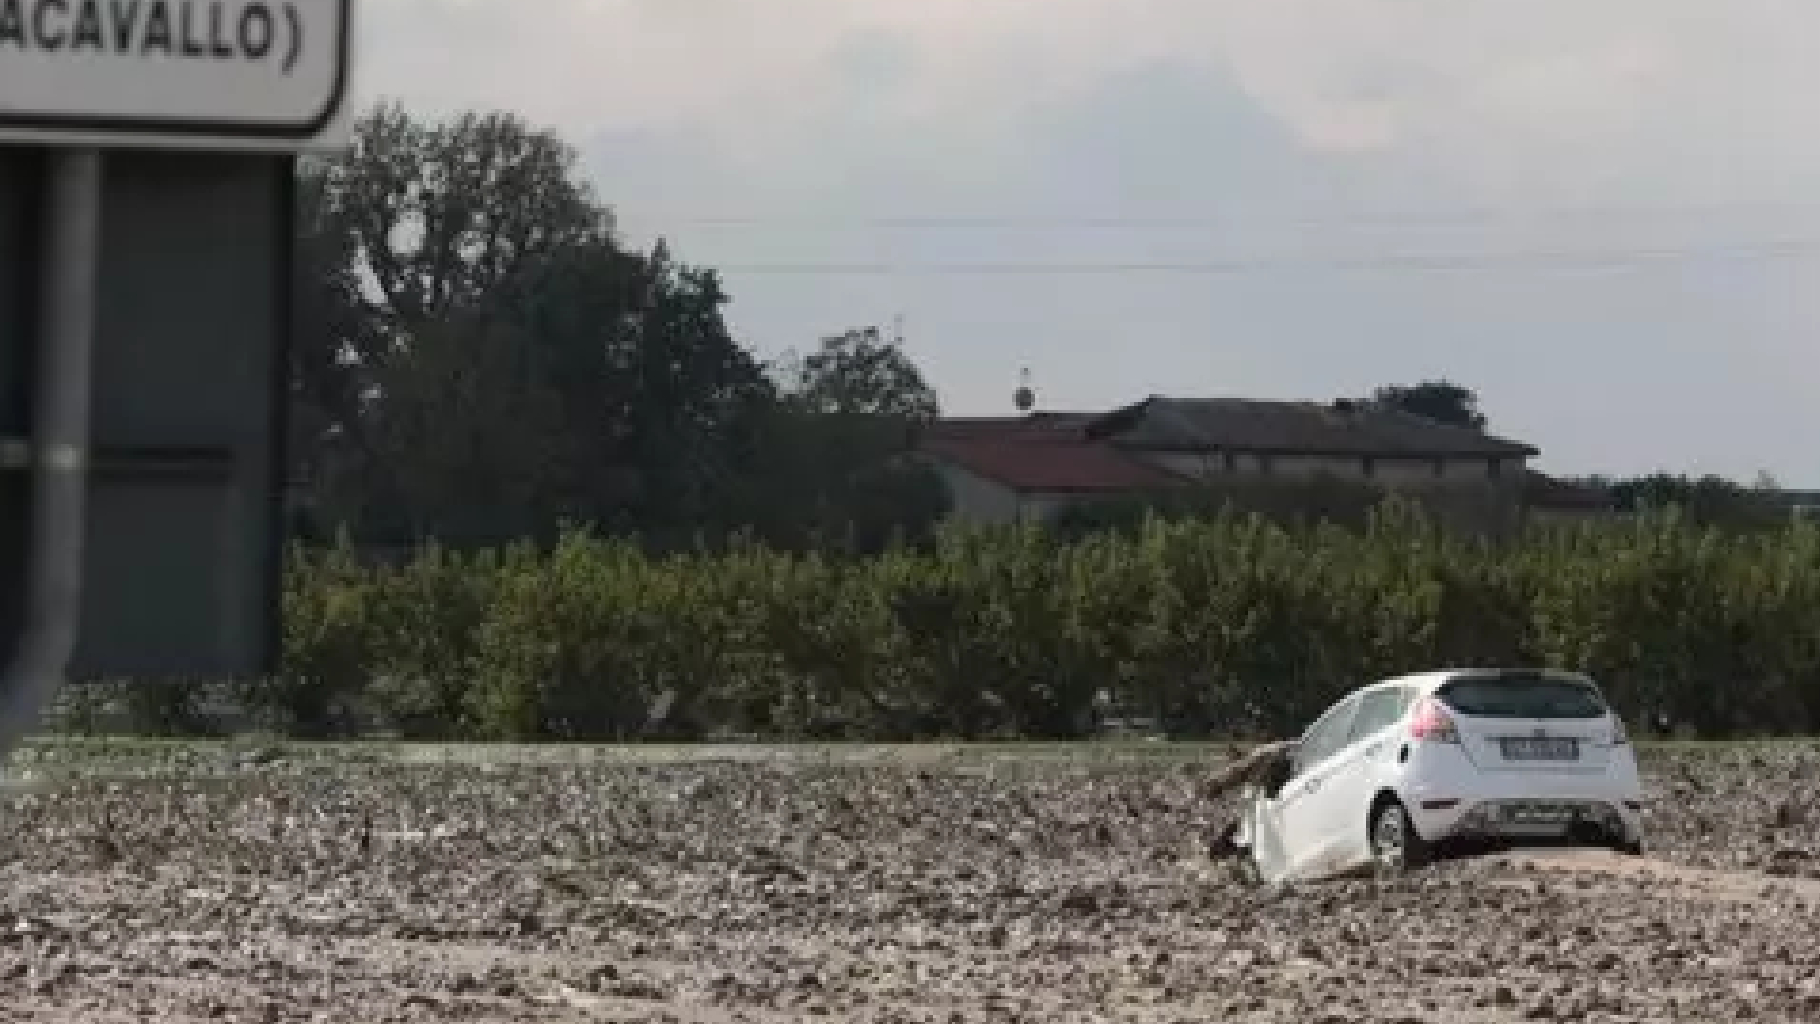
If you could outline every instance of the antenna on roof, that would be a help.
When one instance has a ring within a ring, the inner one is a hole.
[[[1014,404],[1020,412],[1029,412],[1034,406],[1036,402],[1036,394],[1031,385],[1031,373],[1027,367],[1020,370],[1020,385],[1014,392]]]

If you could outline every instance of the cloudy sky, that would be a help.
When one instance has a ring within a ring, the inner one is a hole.
[[[1001,414],[1025,366],[1049,409],[1101,408],[1154,393],[1323,399],[1440,375],[1477,388],[1497,431],[1535,443],[1555,472],[1770,472],[1788,486],[1820,486],[1820,282],[1820,61],[1820,3],[1795,0],[370,0],[363,4],[362,89],[436,113],[470,107],[515,109],[576,143],[632,243],[667,235],[683,259],[725,269],[736,330],[764,354],[802,346],[846,326],[902,320],[906,343],[956,414]]]

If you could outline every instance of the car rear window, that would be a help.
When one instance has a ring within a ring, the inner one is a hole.
[[[1594,687],[1572,680],[1530,676],[1456,679],[1442,686],[1435,695],[1451,709],[1468,717],[1536,719],[1586,719],[1602,717],[1607,711],[1605,703]]]

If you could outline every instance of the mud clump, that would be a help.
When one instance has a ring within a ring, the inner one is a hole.
[[[1652,855],[1642,859],[1545,853],[1449,862],[1413,877],[1255,890],[1205,853],[1231,808],[1199,787],[1223,759],[983,759],[962,755],[852,763],[811,755],[642,762],[637,755],[484,764],[297,761],[280,752],[209,771],[196,760],[66,777],[0,798],[0,1001],[15,1018],[45,1021],[744,1021],[999,1022],[1251,1020],[1348,1022],[1820,1020],[1820,949],[1808,940],[1820,898],[1820,825],[1811,784],[1820,748],[1790,745],[1748,750],[1646,752]]]

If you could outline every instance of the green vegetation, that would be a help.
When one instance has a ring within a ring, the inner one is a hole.
[[[650,555],[633,543],[570,532],[552,546],[457,554],[429,546],[401,565],[363,564],[347,546],[297,552],[287,591],[285,675],[241,695],[277,730],[308,735],[386,733],[420,739],[689,740],[740,735],[770,739],[1071,738],[1089,733],[1099,712],[1152,717],[1178,737],[1275,735],[1295,729],[1342,691],[1388,673],[1444,665],[1543,663],[1591,671],[1633,720],[1660,710],[1704,736],[1810,733],[1820,718],[1820,529],[1800,524],[1775,533],[1729,534],[1688,526],[1670,512],[1633,523],[1533,531],[1519,543],[1491,546],[1436,530],[1392,503],[1363,530],[1285,530],[1253,517],[1145,524],[1135,531],[1069,539],[1035,530],[947,533],[932,544],[871,557],[787,552],[736,543],[714,552]],[[160,706],[160,729],[180,730],[195,714]]]

